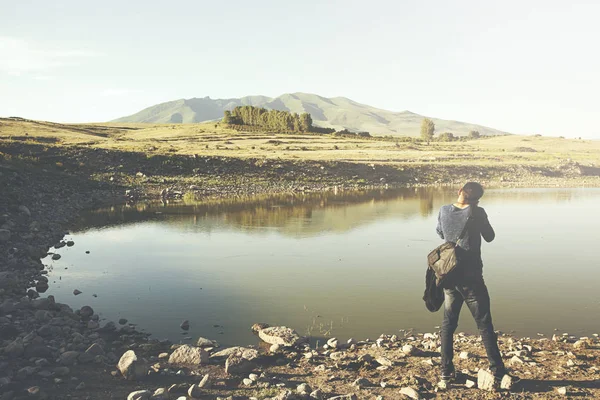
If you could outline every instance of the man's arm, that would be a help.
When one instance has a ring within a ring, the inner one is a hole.
[[[437,234],[441,237],[440,238],[444,239],[444,238],[441,221],[441,209],[438,216],[438,223],[436,229]]]
[[[488,219],[488,217],[484,209],[480,207],[481,213],[480,217],[481,229],[481,234],[484,239],[486,242],[490,242],[494,240],[495,238],[495,232],[490,223]]]

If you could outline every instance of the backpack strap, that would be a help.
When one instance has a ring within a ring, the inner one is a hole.
[[[459,244],[457,243],[461,240],[462,240],[466,233],[467,232],[468,224],[472,216],[473,209],[470,207],[473,207],[473,205],[469,205],[469,207],[468,216],[464,226],[459,236],[456,241],[457,246]]]

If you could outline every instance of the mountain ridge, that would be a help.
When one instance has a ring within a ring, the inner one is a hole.
[[[116,119],[110,122],[159,123],[199,123],[221,119],[225,110],[230,110],[238,106],[248,105],[298,113],[311,113],[314,125],[338,130],[345,129],[352,131],[366,131],[376,135],[409,136],[419,136],[421,121],[425,116],[406,110],[397,112],[380,109],[341,96],[328,98],[315,94],[298,92],[286,93],[274,98],[261,95],[246,96],[238,98],[212,99],[208,96],[173,100],[148,107],[134,114]],[[478,131],[482,136],[504,135],[509,133],[482,125],[459,121],[428,117],[434,121],[437,133],[450,132],[457,136],[467,135],[471,131]]]

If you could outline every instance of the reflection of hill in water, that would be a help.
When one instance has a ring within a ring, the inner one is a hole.
[[[188,231],[210,232],[217,229],[254,230],[274,231],[291,236],[312,236],[324,231],[343,232],[389,217],[408,218],[419,216],[428,217],[442,205],[454,201],[456,194],[455,189],[443,188],[414,188],[404,189],[350,192],[301,194],[215,200],[193,204],[180,203],[165,205],[158,203],[142,203],[131,206],[118,206],[91,211],[83,214],[75,230],[82,230],[150,221],[159,221],[177,229]],[[581,191],[570,189],[516,189],[512,190],[489,190],[485,197],[486,204],[525,201],[568,201],[574,196],[597,195],[597,191],[589,190]]]

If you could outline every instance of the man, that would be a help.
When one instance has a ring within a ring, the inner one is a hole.
[[[483,265],[481,257],[481,236],[489,243],[495,238],[495,233],[489,222],[485,210],[477,205],[484,192],[483,187],[477,182],[468,182],[459,191],[456,203],[443,206],[440,210],[438,219],[437,232],[441,238],[458,244],[459,262],[451,278],[444,285],[444,317],[441,332],[441,380],[439,386],[444,389],[450,382],[456,379],[456,373],[453,361],[453,336],[458,324],[459,314],[463,304],[466,303],[476,323],[484,344],[492,373],[499,380],[507,373],[501,357],[497,342],[497,337],[494,331],[490,309],[490,299],[487,288],[484,282],[482,272]],[[465,224],[468,224],[464,236],[458,241]]]

